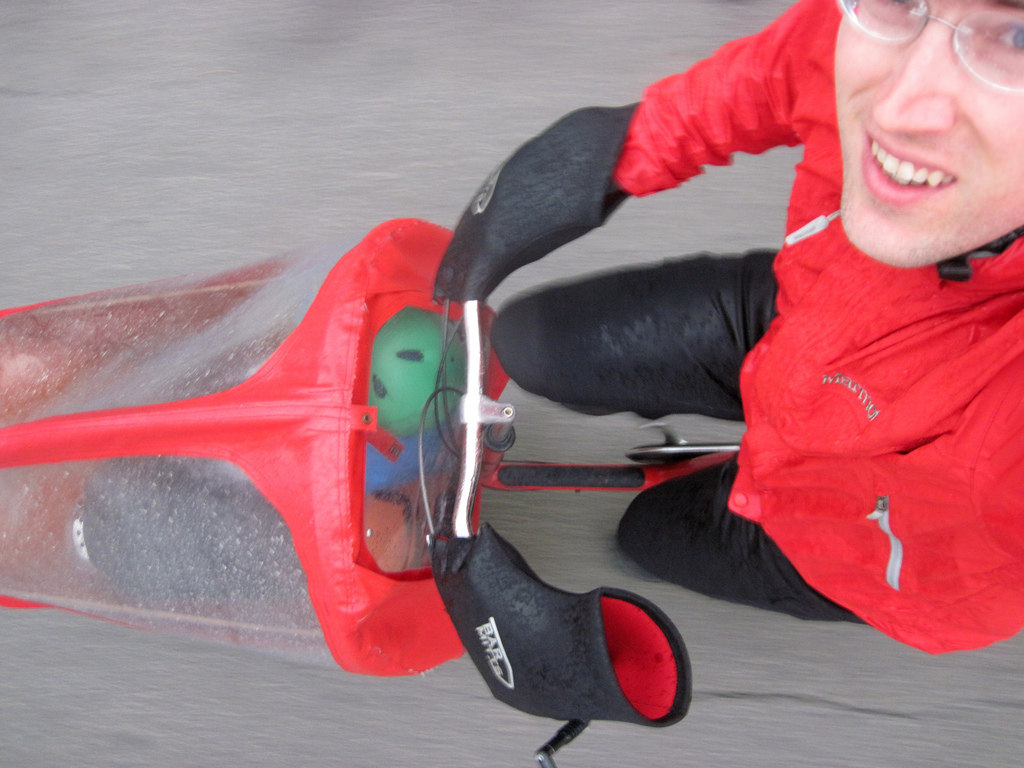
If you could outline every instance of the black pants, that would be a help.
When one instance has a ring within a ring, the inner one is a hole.
[[[649,419],[680,412],[742,421],[738,374],[744,358],[766,330],[775,314],[776,283],[772,271],[773,251],[753,251],[740,256],[718,257],[704,255],[605,274],[578,282],[552,287],[516,300],[501,309],[491,333],[494,347],[507,372],[522,388],[579,410],[591,412],[633,411]],[[815,619],[857,620],[855,616],[811,588],[760,526],[728,511],[727,499],[737,468],[732,463],[666,483],[637,495],[619,524],[619,543],[628,554],[653,574],[707,595]]]

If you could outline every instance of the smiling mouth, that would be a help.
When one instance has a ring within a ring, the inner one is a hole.
[[[906,160],[902,160],[890,154],[874,140],[870,143],[872,155],[884,173],[895,182],[903,186],[922,186],[937,187],[948,184],[954,181],[954,177],[940,170],[934,170],[918,166]]]

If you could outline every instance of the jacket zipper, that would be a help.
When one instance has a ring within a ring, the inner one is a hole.
[[[877,497],[876,508],[868,515],[868,519],[875,520],[878,524],[880,529],[889,537],[890,545],[890,555],[886,571],[886,581],[896,591],[900,591],[900,576],[903,560],[903,545],[899,538],[892,532],[890,518],[891,514],[890,497],[886,495]]]

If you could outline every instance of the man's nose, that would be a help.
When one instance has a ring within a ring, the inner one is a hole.
[[[874,110],[874,117],[880,128],[892,132],[939,132],[950,129],[956,121],[959,93],[965,86],[965,72],[953,48],[951,24],[933,17],[918,38],[905,45],[898,56],[896,66],[879,91]]]

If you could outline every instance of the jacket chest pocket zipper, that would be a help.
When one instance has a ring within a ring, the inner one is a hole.
[[[900,576],[903,560],[903,545],[899,538],[892,532],[890,521],[890,496],[878,496],[875,509],[868,515],[868,519],[876,521],[880,529],[888,536],[890,543],[890,555],[886,571],[886,582],[895,590],[900,591]]]

